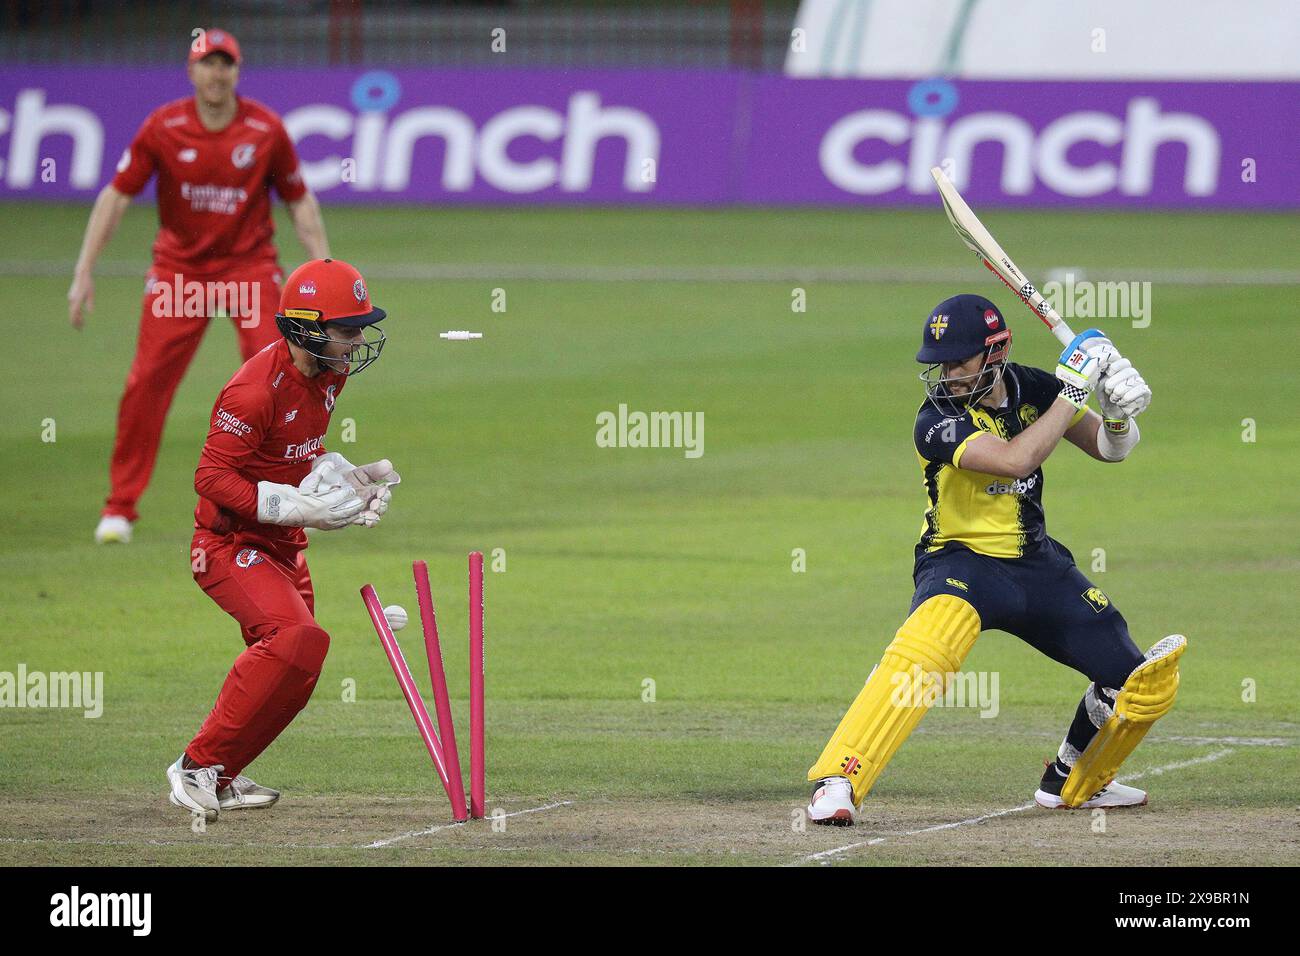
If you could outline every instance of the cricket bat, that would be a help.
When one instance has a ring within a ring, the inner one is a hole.
[[[978,255],[986,267],[996,275],[1043,321],[1062,345],[1068,345],[1076,336],[1059,314],[1019,269],[975,215],[939,166],[931,168],[931,173],[937,184],[947,217],[958,235],[968,248]]]

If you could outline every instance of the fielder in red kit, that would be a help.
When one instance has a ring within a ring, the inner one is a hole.
[[[235,37],[216,29],[202,32],[190,50],[188,73],[196,94],[161,106],[146,119],[120,161],[113,181],[102,190],[91,213],[69,296],[70,322],[79,329],[94,301],[93,266],[135,195],[156,175],[160,225],[145,286],[136,354],[121,399],[110,469],[110,491],[94,536],[98,542],[129,542],[138,515],[136,505],[151,477],[169,405],[212,317],[230,316],[245,360],[279,336],[271,319],[279,299],[281,275],[273,242],[270,189],[286,201],[298,236],[313,259],[329,255],[318,203],[302,181],[297,154],[277,115],[261,104],[235,95],[241,56]]]
[[[279,792],[256,784],[241,773],[280,734],[307,703],[322,668],[330,637],[314,618],[312,585],[304,556],[307,527],[329,530],[376,525],[388,508],[392,487],[400,480],[388,459],[357,467],[323,447],[330,416],[347,380],[378,359],[386,337],[375,326],[386,314],[372,305],[363,277],[350,265],[336,259],[309,261],[289,275],[275,320],[282,337],[248,360],[223,389],[213,408],[209,433],[194,477],[198,500],[192,549],[194,578],[207,595],[239,623],[246,648],[236,659],[205,722],[168,773],[171,803],[213,821],[222,810],[269,806],[279,798]]]

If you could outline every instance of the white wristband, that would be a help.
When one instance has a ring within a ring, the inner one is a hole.
[[[1128,419],[1122,423],[1112,420],[1103,421],[1098,430],[1097,439],[1099,454],[1108,461],[1115,462],[1125,459],[1140,440],[1140,435],[1136,420]]]

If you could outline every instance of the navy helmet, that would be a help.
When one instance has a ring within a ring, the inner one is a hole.
[[[934,308],[925,322],[922,345],[916,356],[918,362],[925,364],[962,361],[1001,343],[1010,343],[1011,334],[1001,313],[990,300],[976,294],[959,294],[943,301]]]
[[[981,401],[1001,379],[1010,350],[1012,335],[1000,311],[990,300],[976,294],[959,294],[943,301],[932,310],[924,325],[922,345],[915,359],[928,367],[920,376],[925,385],[929,399],[944,414],[961,413]],[[944,363],[961,363],[981,354],[985,357],[978,371],[964,376],[947,376],[942,367]],[[959,385],[960,391],[955,394],[951,388]]]

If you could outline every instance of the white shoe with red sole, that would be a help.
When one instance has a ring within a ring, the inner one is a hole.
[[[855,809],[851,784],[845,777],[828,777],[818,781],[806,812],[809,820],[815,824],[847,827],[854,825]]]

